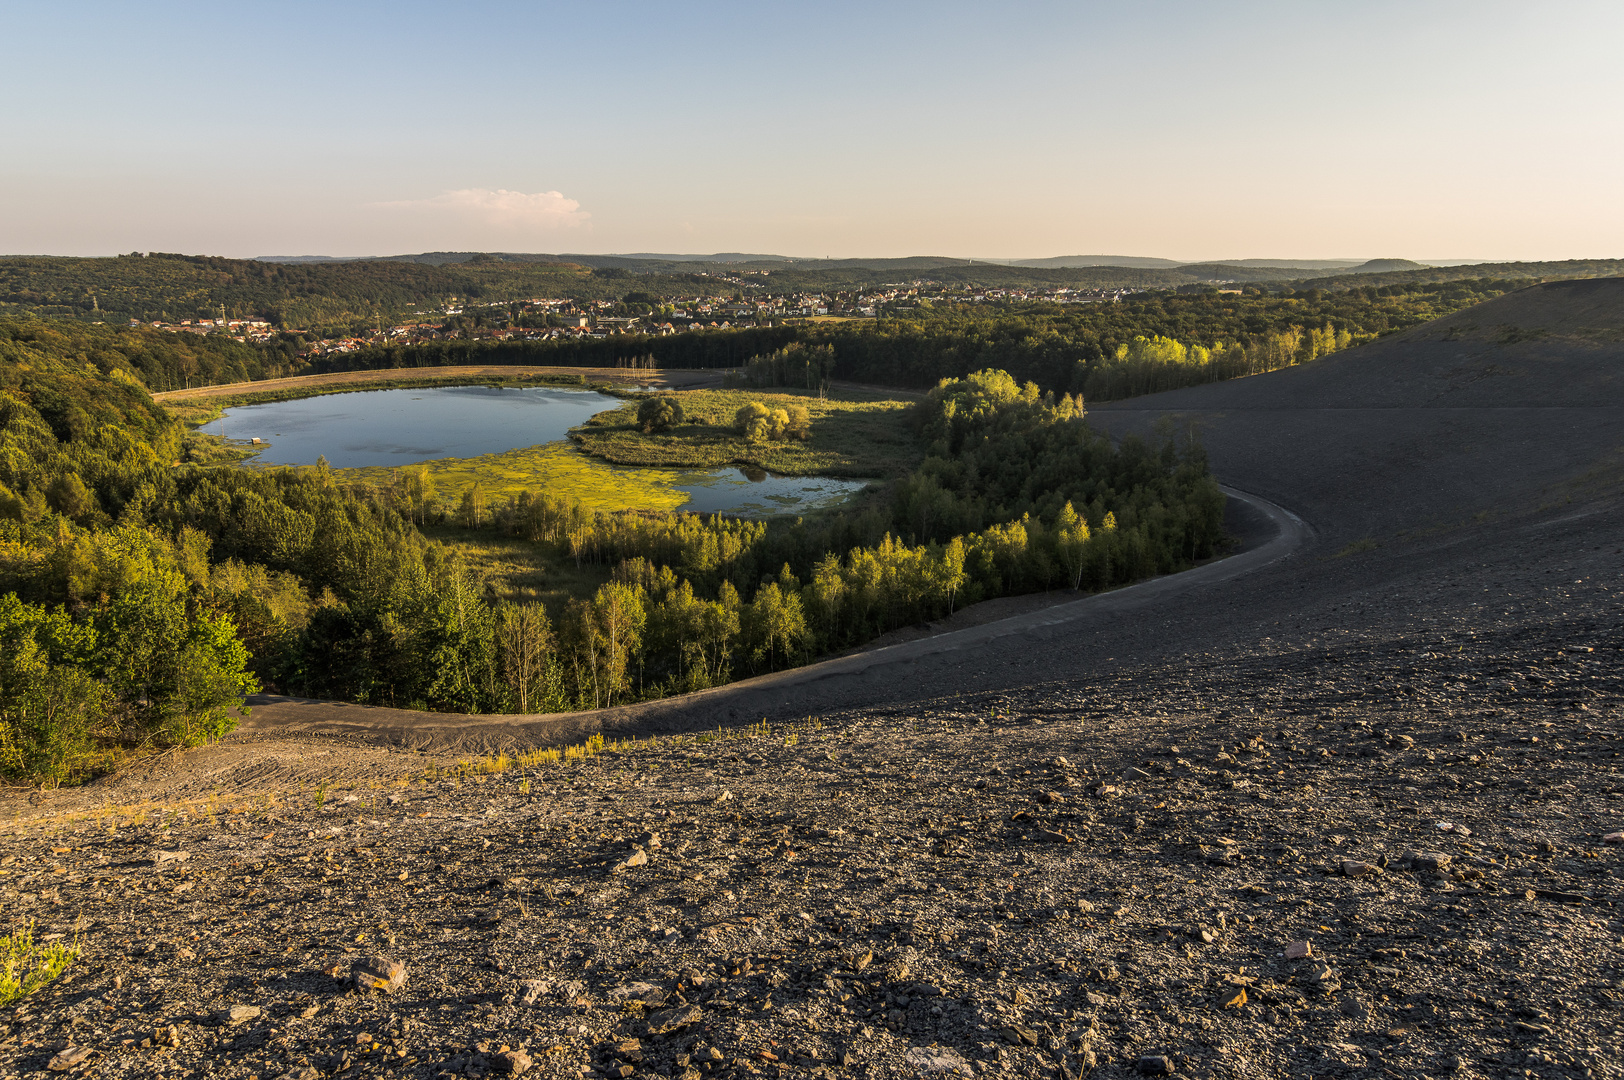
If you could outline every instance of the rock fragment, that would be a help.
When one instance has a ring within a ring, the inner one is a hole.
[[[671,1033],[687,1026],[699,1023],[703,1016],[702,1010],[696,1004],[652,1013],[648,1018],[648,1029],[651,1035],[662,1035]]]
[[[489,1060],[491,1065],[497,1072],[513,1076],[520,1076],[532,1067],[533,1061],[523,1048],[504,1051],[492,1056]]]
[[[647,851],[641,848],[636,850],[624,860],[614,863],[610,869],[610,874],[618,874],[628,869],[647,865],[649,861]]]
[[[93,1047],[70,1047],[62,1050],[51,1058],[47,1066],[50,1071],[62,1072],[70,1070],[84,1061],[93,1053]]]
[[[406,983],[406,970],[403,964],[381,955],[376,955],[357,962],[352,969],[353,978],[358,987],[391,994],[397,991]]]
[[[262,1014],[262,1010],[259,1006],[245,1005],[236,1005],[229,1008],[223,1018],[230,1026],[238,1026],[258,1019]]]
[[[1413,870],[1435,873],[1441,873],[1447,870],[1453,861],[1450,855],[1440,852],[1426,852],[1416,851],[1406,856],[1406,861]]]

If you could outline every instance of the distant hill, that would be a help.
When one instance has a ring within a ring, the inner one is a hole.
[[[1400,268],[1382,271],[1359,268],[1336,275],[1294,281],[1294,286],[1299,289],[1318,288],[1339,289],[1370,286],[1414,285],[1466,279],[1487,280],[1543,280],[1624,276],[1624,259],[1601,259],[1540,262],[1504,262],[1463,265],[1431,266],[1399,260],[1373,260],[1371,264],[1398,263]]]
[[[1424,264],[1405,259],[1388,258],[1386,259],[1373,259],[1350,269],[1348,272],[1357,273],[1379,273],[1396,271],[1419,270],[1428,269]]]
[[[1360,265],[1362,260],[1352,259],[1317,260],[1309,259],[1258,259],[1235,259],[1217,260],[1224,265],[1239,266],[1252,268],[1301,269],[1323,269],[1327,270]]]
[[[1108,255],[1074,255],[1035,259],[993,260],[979,260],[1013,266],[1056,269],[1105,267],[1118,267],[1138,269],[1174,269],[1181,265],[1178,261],[1160,258]]]

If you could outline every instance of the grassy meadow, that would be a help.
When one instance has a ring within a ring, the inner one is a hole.
[[[599,414],[570,434],[587,453],[621,465],[686,469],[711,468],[733,465],[752,466],[782,475],[875,478],[902,475],[922,458],[922,449],[913,432],[908,411],[914,403],[855,393],[835,393],[822,401],[812,392],[792,390],[706,390],[674,392],[685,412],[685,422],[667,431],[644,434],[635,420],[640,398]],[[759,402],[772,409],[805,406],[812,418],[810,439],[753,443],[733,430],[735,412],[748,402]]]

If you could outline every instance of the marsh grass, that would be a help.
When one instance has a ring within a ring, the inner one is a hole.
[[[458,498],[477,483],[490,501],[501,502],[515,497],[522,491],[541,492],[578,501],[588,509],[607,512],[623,510],[676,510],[689,498],[675,486],[682,474],[672,469],[623,469],[588,456],[565,442],[553,442],[470,458],[444,458],[421,463],[441,500]],[[385,467],[361,467],[335,470],[335,475],[346,480],[386,488],[395,482],[397,470]]]
[[[0,939],[0,1008],[9,1005],[39,990],[59,977],[78,957],[80,951],[77,943],[70,946],[59,941],[36,943],[33,937],[33,926],[31,922],[28,926]]]
[[[687,421],[664,432],[643,434],[636,421],[637,399],[601,413],[570,433],[587,453],[621,465],[690,469],[735,465],[752,466],[783,475],[819,475],[837,477],[872,478],[899,475],[914,467],[924,454],[913,431],[908,411],[914,403],[858,393],[840,393],[821,401],[815,393],[796,390],[739,390],[685,390],[674,394],[681,402]],[[776,409],[799,404],[813,417],[808,440],[752,442],[732,429],[736,412],[751,401]]]

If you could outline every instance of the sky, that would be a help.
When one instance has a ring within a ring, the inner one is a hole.
[[[1403,0],[956,2],[777,3],[309,2],[11,2],[0,126],[0,254],[94,255],[148,250],[237,256],[394,254],[424,251],[770,253],[804,257],[1140,255],[1178,259],[1269,258],[1559,259],[1624,257],[1624,3]]]

